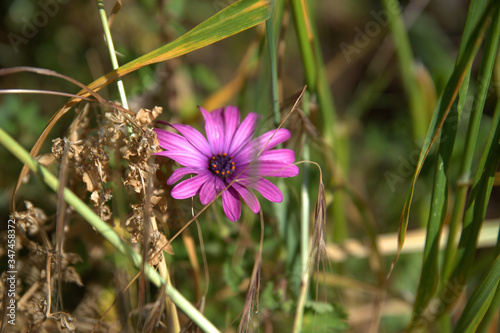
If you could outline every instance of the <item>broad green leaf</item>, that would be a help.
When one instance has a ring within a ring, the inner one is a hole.
[[[102,87],[119,78],[144,66],[168,60],[188,53],[214,43],[250,28],[267,20],[270,16],[271,12],[269,0],[240,0],[217,13],[174,41],[136,59],[112,71],[92,82],[89,86],[92,89],[97,90]]]
[[[455,333],[470,332],[475,332],[477,327],[490,305],[500,281],[500,254],[495,260],[486,275],[481,281],[470,298],[465,307],[454,330]]]

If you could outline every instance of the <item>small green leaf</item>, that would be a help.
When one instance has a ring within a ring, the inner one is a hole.
[[[347,316],[343,310],[340,306],[335,306],[330,305],[332,311],[327,311],[323,313],[317,312],[319,313],[309,312],[304,314],[302,332],[342,332],[348,329],[349,327],[348,323],[346,322]]]
[[[240,284],[245,276],[245,272],[241,264],[241,260],[239,265],[228,261],[223,264],[223,278],[226,283],[231,289],[233,292],[237,292]]]
[[[314,301],[310,300],[305,302],[305,308],[310,309],[314,311],[319,314],[323,314],[330,313],[334,312],[334,308],[331,304],[324,302]]]

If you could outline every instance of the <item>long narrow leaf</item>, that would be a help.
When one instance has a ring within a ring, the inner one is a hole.
[[[406,198],[400,221],[397,253],[389,270],[388,277],[390,276],[403,246],[409,219],[411,204],[413,197],[416,182],[428,154],[441,129],[456,98],[461,85],[483,40],[483,36],[491,20],[491,11],[487,10],[480,20],[481,24],[477,26],[467,44],[466,51],[462,58],[457,59],[457,63],[450,79],[447,84],[441,97],[436,111],[433,116],[427,132],[411,182],[409,191]]]
[[[427,228],[423,262],[418,290],[414,304],[413,317],[410,327],[420,320],[421,316],[438,287],[438,269],[439,247],[442,230],[447,211],[447,204],[449,185],[448,172],[461,112],[461,105],[456,101],[453,106],[449,116],[443,126],[435,171],[434,184]],[[498,32],[496,28],[496,24],[492,24],[487,39],[479,76],[483,84],[481,85],[475,100],[475,105],[472,116],[468,118],[469,122],[466,149],[464,157],[468,171],[472,162],[473,149],[475,145],[487,92],[488,84],[490,79],[496,52],[496,45],[498,38]],[[465,51],[465,43],[462,43],[458,57],[460,58]],[[472,5],[486,7],[486,4],[482,5],[477,0]],[[477,16],[474,23],[479,24]]]
[[[96,90],[125,75],[138,69],[148,65],[168,60],[188,53],[209,45],[231,36],[248,29],[266,20],[270,17],[271,11],[269,0],[240,0],[217,13],[174,41],[138,58],[112,71],[92,82],[89,86],[92,89]]]
[[[468,187],[460,184],[466,184],[470,182],[471,174],[471,169],[477,137],[479,133],[481,119],[493,70],[499,36],[499,30],[498,13],[491,28],[486,41],[485,50],[478,77],[479,83],[477,91],[475,95],[473,107],[471,111],[467,132],[464,150],[460,167],[459,185],[456,195],[451,219],[449,225],[449,232],[443,265],[441,281],[447,279],[451,273],[453,261],[456,251],[456,235],[464,213]],[[486,9],[485,1],[472,1],[470,10],[479,20],[479,15],[475,12]]]
[[[436,162],[432,196],[426,235],[426,240],[423,257],[424,256],[419,284],[414,304],[413,317],[410,323],[410,331],[414,324],[419,321],[423,311],[434,294],[438,286],[438,267],[439,249],[441,234],[447,210],[447,206],[449,185],[448,172],[458,126],[458,111],[456,102],[452,109],[452,113],[443,126],[440,145]]]
[[[140,269],[144,268],[146,275],[152,283],[159,287],[165,286],[165,293],[177,306],[206,332],[219,332],[219,330],[209,321],[180,293],[171,284],[165,284],[166,282],[154,268],[148,264],[143,265],[141,255],[124,242],[121,238],[108,224],[103,221],[77,196],[68,188],[64,188],[63,194],[64,200],[80,214],[89,224],[118,250],[130,259],[136,268]],[[0,144],[7,148],[9,151],[34,172],[54,191],[58,192],[59,183],[58,179],[32,157],[11,137],[0,127]]]
[[[477,246],[477,238],[485,216],[489,199],[494,182],[496,169],[500,158],[500,152],[498,143],[500,139],[500,123],[497,121],[492,129],[485,151],[481,159],[472,190],[469,196],[468,202],[463,224],[462,233],[458,246],[457,253],[453,266],[453,271],[446,284],[447,286],[459,291],[467,281],[474,258]],[[496,116],[498,121],[500,111],[500,103],[497,103]]]
[[[180,56],[216,42],[250,28],[268,19],[270,15],[270,5],[269,0],[241,0],[222,10],[188,32],[172,42],[134,60],[104,75],[88,85],[89,88],[96,91],[117,79],[125,75],[145,66],[174,58]],[[72,98],[52,116],[48,123],[30,152],[31,156],[37,156],[44,141],[53,127],[62,116],[82,99]],[[28,170],[25,166],[22,170],[12,196],[14,196],[21,183],[22,179],[26,176]],[[84,89],[78,94],[85,97],[89,95]]]
[[[499,158],[498,144],[500,136],[500,104],[498,101],[489,137],[478,167],[474,181],[473,187],[469,196],[462,229],[462,233],[453,265],[453,270],[451,275],[448,280],[448,284],[453,285],[458,289],[465,283],[469,274],[477,246],[477,237],[483,221],[492,187]],[[495,20],[491,30],[491,34],[492,38],[489,38],[485,48],[485,54],[490,53],[490,58],[482,65],[481,73],[485,75],[485,91],[489,85],[489,80],[498,46],[498,40],[500,33],[500,6],[497,6],[495,12]],[[481,108],[484,103],[484,100],[478,102]],[[482,69],[486,67],[485,74]]]
[[[500,280],[500,254],[495,260],[486,275],[481,281],[467,303],[454,330],[455,333],[470,332],[475,332],[477,327],[490,305]]]
[[[408,33],[405,27],[398,0],[382,0],[383,3],[389,16],[389,27],[394,42],[400,70],[400,73],[409,103],[409,110],[411,117],[414,139],[420,139],[424,136],[428,121],[425,102],[422,91],[416,79],[415,70],[415,62],[410,44]]]

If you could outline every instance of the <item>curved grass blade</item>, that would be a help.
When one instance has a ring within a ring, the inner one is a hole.
[[[1,91],[0,89],[0,94],[35,94],[50,95],[67,97],[74,98],[81,98],[86,101],[93,102],[94,100],[90,98],[84,97],[79,96],[74,94],[55,91],[46,90],[34,89],[2,89]]]
[[[117,79],[142,67],[177,57],[201,48],[231,36],[254,26],[268,19],[271,13],[269,0],[240,0],[217,13],[174,41],[136,59],[104,75],[88,85],[89,89],[96,91]],[[82,99],[72,98],[60,109],[53,115],[30,152],[31,156],[36,156],[39,152],[44,141],[55,124],[68,111]],[[13,192],[13,198],[20,185],[22,180],[28,173],[28,169],[25,165],[22,170],[15,188]],[[84,89],[77,94],[86,97],[89,93]],[[13,202],[10,209],[14,209]]]
[[[269,0],[241,0],[222,10],[172,42],[142,56],[108,73],[89,84],[89,88],[97,90],[119,78],[142,67],[174,58],[188,53],[214,43],[248,29],[269,19],[271,12],[270,4]]]
[[[413,174],[410,186],[401,216],[398,234],[398,247],[396,255],[391,265],[388,275],[389,278],[399,257],[403,246],[409,219],[410,209],[416,182],[426,158],[444,123],[457,96],[466,75],[468,73],[473,60],[483,40],[484,34],[491,21],[493,2],[490,2],[489,7],[482,16],[480,22],[476,27],[467,43],[463,56],[458,58],[455,68],[445,88],[438,104],[437,109],[433,116],[425,137],[414,174]]]
[[[447,208],[449,185],[448,171],[450,166],[450,162],[457,132],[459,117],[457,103],[454,103],[449,116],[443,126],[441,134],[441,140],[436,161],[430,210],[429,215],[426,232],[426,238],[423,256],[423,260],[419,284],[413,309],[412,319],[408,331],[411,332],[413,327],[420,319],[427,305],[438,288],[438,265],[440,240],[444,222],[447,212]]]
[[[0,76],[24,72],[32,72],[41,75],[52,76],[64,79],[78,86],[88,93],[84,98],[71,98],[70,102],[74,100],[79,101],[83,99],[89,99],[86,97],[93,96],[98,103],[110,104],[97,93],[78,81],[72,78],[51,70],[25,66],[19,66],[21,67],[16,67],[4,69],[0,69]],[[39,138],[31,150],[31,154],[34,158],[38,153],[42,145],[50,130],[58,120],[69,108],[61,113],[62,108],[54,115],[52,117]],[[28,174],[28,168],[24,166],[12,193],[10,205],[11,212],[15,211],[15,195],[23,179]],[[58,116],[57,120],[53,121],[54,117]]]
[[[64,200],[72,207],[107,240],[118,250],[130,259],[138,270],[144,269],[145,274],[153,284],[159,287],[165,287],[165,293],[185,314],[202,328],[206,332],[220,332],[217,328],[176,289],[172,285],[167,283],[153,267],[148,264],[143,264],[142,260],[142,256],[126,243],[122,239],[108,224],[103,221],[77,196],[68,188],[64,188],[63,192]],[[59,182],[57,178],[31,156],[11,137],[0,127],[0,143],[23,163],[39,176],[53,191],[57,193],[59,186]]]

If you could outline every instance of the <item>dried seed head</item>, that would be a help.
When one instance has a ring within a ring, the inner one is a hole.
[[[21,212],[15,211],[12,215],[13,219],[30,235],[36,235],[45,224],[47,220],[47,216],[43,210],[34,206],[30,201],[25,201],[26,210]]]

